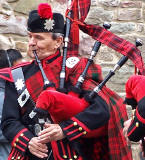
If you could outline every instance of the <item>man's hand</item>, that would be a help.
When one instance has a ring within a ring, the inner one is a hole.
[[[44,127],[46,128],[44,129],[38,134],[39,142],[42,143],[48,143],[48,142],[60,140],[64,138],[65,137],[61,128],[58,124],[53,124],[45,123]]]
[[[127,143],[130,147],[131,144],[128,138],[127,133],[129,127],[131,123],[132,119],[130,119],[124,122],[124,124],[123,133],[127,141]]]
[[[44,158],[48,156],[47,153],[48,152],[46,144],[40,143],[38,137],[33,137],[29,142],[28,147],[30,152],[34,155],[40,158]]]
[[[142,156],[145,157],[145,151],[144,153],[145,147],[145,136],[143,140],[140,140],[140,147],[142,152]]]

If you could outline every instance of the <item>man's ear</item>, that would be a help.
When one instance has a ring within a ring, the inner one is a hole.
[[[63,38],[64,37],[61,36],[57,37],[56,42],[56,47],[59,48],[63,42]]]

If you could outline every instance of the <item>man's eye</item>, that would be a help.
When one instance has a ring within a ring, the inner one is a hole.
[[[36,39],[42,40],[43,38],[40,36],[36,36]]]

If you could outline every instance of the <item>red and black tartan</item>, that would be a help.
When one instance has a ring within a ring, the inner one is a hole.
[[[108,140],[103,143],[102,146],[108,144],[109,148],[109,156],[110,160],[132,160],[131,148],[127,146],[126,140],[123,134],[123,123],[128,119],[126,110],[126,106],[123,103],[123,99],[119,97],[116,93],[112,91],[108,88],[105,85],[100,93],[99,91],[99,95],[105,99],[109,106],[110,112],[110,119],[107,125],[108,131]],[[97,65],[93,64],[89,69],[87,74],[86,79],[83,86],[83,89],[88,90],[92,90],[95,86],[99,84],[102,79],[101,68]],[[76,68],[78,76],[80,75],[86,63],[84,59],[84,62],[79,64],[78,67],[79,68]],[[94,79],[93,77],[91,78],[97,82],[91,81],[89,80],[93,74],[98,78]],[[72,79],[72,82],[74,79],[74,84],[76,83],[76,79],[79,77]],[[97,143],[101,145],[99,141]]]
[[[84,22],[85,18],[86,18],[90,8],[91,2],[90,0],[72,0],[72,4],[71,5],[72,7],[66,11],[66,18],[69,11],[71,11],[71,17],[69,18],[76,20],[80,20],[78,21]],[[70,42],[68,46],[68,50],[67,55],[70,56],[78,56],[79,52],[78,54],[79,44],[79,28],[77,24],[77,23],[74,22],[76,21],[71,21],[71,26],[69,38]]]
[[[123,134],[123,124],[127,119],[126,107],[123,103],[123,100],[116,94],[109,89],[107,88],[105,88],[104,91],[107,95],[109,93],[108,97],[109,99],[111,108],[110,109],[110,117],[111,117],[108,124],[108,135],[109,151],[110,159],[113,160],[131,160],[132,158],[131,152],[131,148],[127,146],[126,140]]]
[[[144,63],[142,59],[141,53],[137,47],[133,44],[128,41],[127,41],[122,38],[121,38],[109,31],[100,26],[90,25],[84,23],[84,21],[88,13],[90,8],[91,2],[90,0],[73,0],[71,9],[66,12],[66,18],[67,16],[67,12],[71,10],[71,15],[70,19],[72,24],[71,25],[70,37],[71,43],[69,44],[68,51],[68,55],[78,55],[79,39],[79,31],[78,27],[85,33],[91,36],[92,36],[93,39],[97,40],[102,43],[113,49],[118,52],[126,56],[132,60],[135,65],[139,70],[142,75],[145,75],[145,70]],[[74,37],[76,38],[78,43],[75,43],[75,39],[74,41],[73,38]],[[80,14],[80,18],[79,16]]]
[[[139,70],[143,76],[144,74],[145,76],[145,71],[144,62],[143,62],[140,50],[133,44],[128,41],[124,40],[126,39],[121,38],[109,31],[100,26],[90,25],[78,22],[80,29],[85,33],[91,36],[92,36],[93,39],[97,40],[111,48],[120,53],[126,56],[132,60],[132,61]]]

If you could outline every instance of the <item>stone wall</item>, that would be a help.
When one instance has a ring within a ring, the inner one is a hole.
[[[86,22],[90,24],[94,24],[101,25],[105,22],[110,22],[112,26],[110,30],[114,33],[123,38],[133,43],[135,43],[136,38],[140,38],[144,43],[145,37],[145,0],[91,0],[91,6]],[[60,11],[63,15],[66,8],[66,0],[0,0],[0,49],[3,48],[5,49],[10,48],[15,48],[20,50],[25,58],[27,59],[26,53],[27,49],[27,29],[26,25],[28,13],[30,10],[35,9],[40,2],[47,2],[53,5],[53,11]],[[124,94],[125,88],[125,83],[131,74],[132,75],[134,72],[134,66],[130,60],[116,73],[116,74],[107,84],[107,86],[119,94],[124,98],[125,92]],[[95,62],[100,64],[102,67],[104,77],[113,67],[117,62],[121,56],[121,55],[117,53],[113,50],[103,45],[102,45],[100,50],[95,59]],[[91,51],[94,41],[88,36],[84,34],[81,34],[80,42],[81,46],[80,48],[80,52],[83,56],[87,56]],[[143,58],[145,59],[145,45],[139,48],[141,49]],[[140,159],[135,156],[135,160]],[[137,152],[133,152],[138,155]]]

